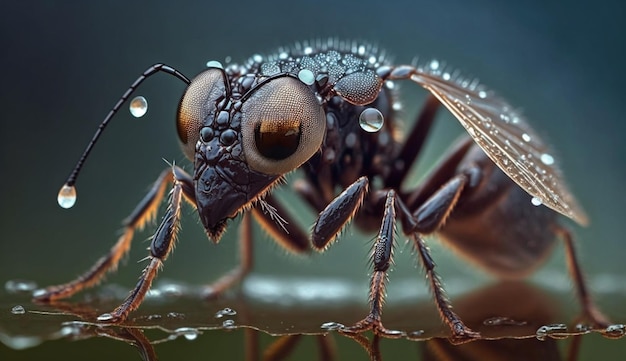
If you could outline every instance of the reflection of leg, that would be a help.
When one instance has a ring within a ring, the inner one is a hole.
[[[243,215],[239,231],[240,231],[239,236],[240,240],[239,244],[240,262],[238,266],[223,276],[207,287],[207,297],[213,297],[222,293],[243,279],[251,270],[253,266],[253,242],[251,218],[247,212],[243,214]]]
[[[564,242],[566,253],[568,269],[575,285],[577,296],[581,304],[583,311],[583,317],[592,322],[597,326],[602,327],[606,327],[611,323],[608,319],[595,305],[588,291],[585,280],[577,259],[575,246],[570,232],[561,226],[556,226],[556,233],[561,237]]]

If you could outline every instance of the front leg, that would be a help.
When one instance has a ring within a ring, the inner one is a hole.
[[[374,268],[371,278],[369,299],[370,307],[370,312],[364,319],[358,322],[354,326],[341,330],[348,333],[361,332],[371,329],[377,334],[392,338],[396,338],[404,336],[402,332],[386,329],[383,325],[381,320],[382,310],[386,293],[386,286],[387,272],[392,262],[395,231],[395,223],[396,213],[395,208],[396,194],[394,190],[389,190],[385,201],[383,218],[371,255]]]
[[[122,304],[113,311],[99,316],[97,320],[102,321],[115,323],[124,321],[130,312],[138,308],[142,302],[151,286],[152,282],[156,276],[157,272],[162,266],[164,260],[166,259],[173,247],[180,224],[181,203],[184,191],[188,186],[181,180],[176,177],[177,173],[173,170],[174,175],[173,186],[170,196],[168,208],[152,240],[150,248],[149,262],[147,266],[144,270],[136,286]]]
[[[183,192],[186,199],[191,202],[194,197],[191,178],[179,167],[175,166],[163,171],[146,195],[129,216],[123,221],[124,231],[116,243],[106,255],[102,257],[87,271],[74,280],[64,284],[49,287],[36,291],[33,295],[36,302],[50,302],[69,297],[86,288],[93,287],[101,281],[107,273],[116,269],[123,256],[128,253],[135,230],[142,229],[147,222],[153,219],[162,200],[167,186],[175,177],[183,183]]]

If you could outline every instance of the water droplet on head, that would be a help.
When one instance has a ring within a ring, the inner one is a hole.
[[[298,77],[300,81],[307,85],[311,85],[315,83],[315,76],[311,70],[305,69],[303,69],[298,72]]]
[[[26,312],[23,306],[19,305],[15,305],[11,310],[11,313],[14,314],[18,315],[19,314],[25,314]]]
[[[541,161],[546,165],[550,165],[554,164],[554,159],[550,154],[544,153],[543,153],[540,158]]]
[[[147,100],[142,96],[136,96],[136,97],[132,99],[129,106],[129,110],[132,116],[139,118],[145,115],[147,111],[148,107]]]
[[[206,62],[206,67],[211,68],[213,68],[224,69],[222,63],[218,61],[214,60],[213,60]]]
[[[539,206],[543,203],[541,199],[537,197],[532,197],[531,199],[531,203],[535,206]]]
[[[59,205],[63,208],[67,209],[71,208],[75,204],[77,196],[76,189],[74,186],[70,186],[66,184],[60,189],[57,199]]]
[[[364,130],[368,132],[377,132],[383,127],[384,123],[384,118],[382,114],[378,109],[374,108],[367,108],[362,111],[359,117],[359,121],[360,127]]]

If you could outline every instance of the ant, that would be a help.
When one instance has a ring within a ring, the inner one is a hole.
[[[98,321],[120,323],[139,307],[175,242],[183,200],[195,207],[209,239],[217,243],[230,220],[240,215],[241,264],[211,285],[211,295],[217,295],[241,280],[252,269],[251,215],[283,247],[294,252],[323,251],[333,243],[350,220],[366,231],[377,232],[371,254],[372,266],[368,316],[341,331],[354,334],[371,328],[377,335],[400,337],[403,333],[385,328],[381,320],[387,275],[397,240],[396,221],[400,224],[403,235],[409,238],[423,267],[441,319],[450,327],[453,340],[470,340],[481,336],[463,323],[452,308],[422,236],[434,233],[463,256],[502,279],[520,279],[540,265],[558,237],[564,241],[570,273],[585,317],[598,326],[609,323],[591,300],[578,262],[571,233],[557,221],[560,213],[585,226],[588,218],[566,186],[556,161],[545,144],[515,109],[476,80],[468,79],[436,60],[416,65],[392,65],[376,46],[330,39],[296,44],[269,56],[254,55],[242,65],[208,62],[208,68],[191,80],[165,63],[152,65],[132,84],[106,116],[58,195],[60,204],[69,209],[76,199],[75,183],[80,170],[106,125],[142,82],[156,73],[167,73],[188,84],[178,106],[176,126],[179,140],[186,157],[194,163],[191,175],[175,164],[163,171],[146,196],[123,222],[124,232],[108,254],[75,281],[37,291],[34,296],[37,301],[52,302],[97,284],[128,252],[134,232],[155,216],[170,183],[168,207],[152,239],[147,264],[136,286],[119,307],[98,317]],[[418,157],[441,105],[450,111],[470,135],[453,144],[440,162],[419,185],[407,184],[407,173]],[[319,214],[309,235],[299,227],[270,192],[284,182],[284,175],[298,169],[304,174],[293,187]],[[409,80],[422,86],[430,93],[406,137],[400,137],[397,93],[392,84],[397,80]]]

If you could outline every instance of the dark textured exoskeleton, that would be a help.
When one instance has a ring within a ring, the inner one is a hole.
[[[452,310],[422,236],[436,232],[452,247],[498,277],[519,278],[537,267],[559,235],[565,242],[570,269],[585,316],[597,325],[607,322],[591,301],[578,265],[570,233],[557,223],[558,212],[584,225],[587,218],[566,187],[554,159],[542,141],[511,106],[475,81],[465,79],[436,61],[413,66],[388,64],[381,52],[372,46],[332,40],[300,44],[269,57],[253,56],[243,65],[223,66],[216,61],[191,81],[172,68],[159,63],[146,70],[112,109],[63,188],[61,196],[71,195],[78,171],[107,122],[142,81],[161,70],[175,76],[189,84],[178,106],[177,131],[185,153],[194,165],[191,176],[175,165],[165,170],[136,210],[124,221],[125,231],[110,253],[76,281],[38,291],[34,297],[43,302],[63,298],[98,282],[107,271],[113,269],[129,248],[133,232],[154,215],[169,183],[173,184],[166,213],[152,240],[149,262],[136,287],[118,309],[99,317],[99,321],[120,322],[139,306],[164,259],[172,249],[179,222],[182,199],[194,205],[209,238],[217,243],[229,221],[241,213],[242,265],[212,285],[213,294],[218,294],[248,273],[251,266],[251,215],[283,246],[294,252],[326,249],[352,218],[363,228],[379,232],[373,247],[369,315],[344,331],[353,332],[369,329],[388,336],[401,336],[382,326],[381,317],[387,271],[391,263],[396,236],[395,223],[400,221],[402,233],[414,243],[442,320],[450,326],[454,339],[479,337]],[[406,184],[407,173],[418,156],[441,103],[460,121],[470,135],[452,146],[442,162],[418,185]],[[294,188],[319,214],[310,237],[294,223],[270,192],[288,173],[299,168],[304,175]],[[391,82],[406,79],[419,84],[431,93],[407,136],[401,138],[396,124],[396,97]]]

